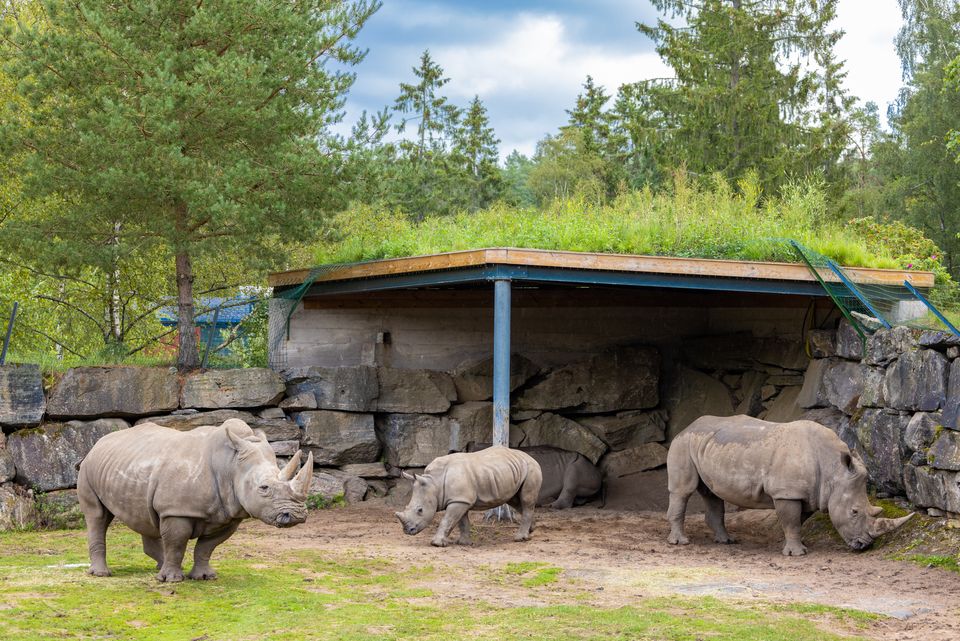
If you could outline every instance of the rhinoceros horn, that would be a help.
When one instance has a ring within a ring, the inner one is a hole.
[[[288,481],[293,478],[298,468],[301,458],[301,452],[299,449],[285,467],[281,471],[278,478],[282,481]]]
[[[869,527],[869,533],[871,537],[876,538],[882,535],[897,529],[913,517],[915,513],[912,512],[904,517],[894,519],[886,518],[875,518]]]
[[[291,484],[294,491],[305,500],[308,495],[312,480],[313,468],[313,456],[311,451],[306,462]]]

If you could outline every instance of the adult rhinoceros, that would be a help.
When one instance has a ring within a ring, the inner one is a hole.
[[[150,423],[111,433],[99,440],[80,464],[77,487],[79,500],[86,522],[91,567],[88,572],[99,577],[111,575],[106,562],[105,533],[114,516],[142,536],[144,552],[157,562],[159,581],[182,581],[184,577],[181,566],[188,540],[196,538],[193,567],[187,577],[198,580],[217,578],[208,561],[215,547],[231,536],[244,518],[255,517],[271,525],[284,528],[306,521],[305,502],[312,474],[312,453],[298,475],[299,452],[282,471],[278,469],[275,455],[262,432],[255,432],[241,420],[231,419],[218,426],[204,426],[185,433]]]
[[[870,506],[866,490],[867,474],[863,465],[833,431],[815,422],[802,420],[788,423],[773,423],[742,415],[727,417],[704,416],[697,419],[673,440],[667,456],[669,499],[668,518],[671,527],[668,543],[688,544],[683,525],[687,501],[694,491],[699,491],[706,504],[706,521],[720,544],[733,542],[724,526],[724,501],[746,508],[772,508],[776,511],[785,535],[784,555],[803,556],[807,551],[799,536],[802,522],[815,511],[827,512],[835,528],[852,549],[861,550],[869,546],[875,538],[902,525],[913,514],[897,519],[877,518],[882,508]]]

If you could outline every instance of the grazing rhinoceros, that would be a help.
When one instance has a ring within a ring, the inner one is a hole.
[[[109,434],[98,441],[80,465],[77,486],[80,505],[85,517],[91,566],[88,572],[99,577],[111,575],[106,562],[105,532],[114,516],[142,536],[144,552],[157,561],[158,580],[172,582],[184,580],[181,566],[188,540],[196,538],[193,567],[187,577],[198,580],[217,578],[208,561],[215,547],[233,535],[242,520],[252,516],[277,527],[287,527],[306,521],[305,503],[312,475],[312,453],[300,473],[295,475],[300,458],[299,452],[281,472],[278,468],[275,454],[261,431],[255,433],[243,420],[229,419],[220,426],[204,426],[186,433],[149,423]]]
[[[437,511],[446,511],[431,544],[442,548],[448,544],[448,537],[453,527],[459,523],[460,534],[457,543],[470,544],[470,527],[468,514],[469,510],[483,510],[508,504],[521,512],[520,526],[514,538],[515,542],[528,540],[533,529],[534,510],[542,481],[540,466],[531,456],[520,451],[501,446],[496,446],[477,452],[451,454],[434,459],[420,475],[414,475],[404,472],[404,476],[414,481],[411,498],[405,510],[396,514],[406,534],[415,535],[429,524]]]
[[[870,506],[866,491],[867,474],[863,465],[832,430],[814,422],[801,420],[788,423],[773,423],[742,415],[727,417],[703,416],[696,420],[675,438],[670,447],[667,460],[669,496],[668,519],[671,527],[668,543],[686,545],[689,541],[684,534],[683,525],[687,501],[694,491],[699,491],[705,502],[707,523],[720,543],[733,543],[724,526],[724,501],[746,508],[772,508],[776,511],[785,535],[784,555],[798,556],[808,552],[799,535],[802,522],[817,510],[827,512],[835,528],[853,550],[863,550],[876,538],[903,525],[913,514],[897,519],[877,518],[882,508]]]
[[[533,446],[516,448],[532,456],[540,466],[543,479],[536,506],[546,506],[556,509],[571,508],[580,499],[582,503],[601,493],[601,507],[605,499],[602,495],[604,480],[602,472],[588,459],[580,453],[549,446]],[[468,452],[479,451],[491,446],[487,443],[478,443],[470,442],[467,447]]]

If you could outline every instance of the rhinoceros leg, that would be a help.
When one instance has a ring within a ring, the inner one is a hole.
[[[114,517],[93,493],[89,488],[83,488],[78,493],[78,498],[86,521],[88,544],[88,551],[91,564],[87,572],[94,576],[112,576],[106,561],[106,544],[105,539],[107,529]]]
[[[800,534],[802,522],[802,501],[794,500],[774,499],[774,506],[785,535],[785,544],[781,554],[788,556],[801,556],[807,554],[807,548],[803,545]]]
[[[516,542],[529,540],[534,527],[534,515],[536,503],[542,482],[542,477],[538,469],[529,473],[517,495],[511,501],[518,504],[513,506],[518,507],[521,513],[520,524],[517,532],[513,538]]]
[[[454,526],[458,524],[467,513],[472,506],[466,503],[459,502],[449,504],[446,508],[442,519],[438,529],[434,537],[431,541],[431,545],[439,547],[445,547],[448,543],[448,537]]]
[[[215,548],[230,537],[237,529],[240,522],[237,521],[218,533],[210,536],[203,536],[198,539],[194,551],[194,565],[187,577],[193,580],[211,580],[216,578],[217,574],[212,568],[209,563],[212,554]]]
[[[735,543],[734,539],[730,537],[725,527],[724,516],[725,518],[725,508],[723,500],[716,496],[711,490],[701,483],[697,488],[699,493],[703,499],[705,504],[705,519],[706,523],[714,534],[715,542],[725,544]]]
[[[163,551],[163,563],[157,576],[158,580],[162,582],[176,582],[183,581],[182,563],[187,544],[193,531],[193,523],[190,519],[178,517],[161,517],[160,529]]]
[[[144,553],[155,560],[157,564],[155,569],[159,570],[162,566],[163,562],[163,548],[161,539],[155,537],[151,537],[146,535],[142,535],[142,543]]]
[[[469,512],[468,510],[460,520],[459,523],[460,536],[457,542],[462,545],[470,545],[472,544],[470,528]]]

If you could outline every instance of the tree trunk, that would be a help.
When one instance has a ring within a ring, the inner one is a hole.
[[[194,279],[190,255],[185,249],[176,254],[176,277],[178,293],[178,323],[179,345],[177,360],[177,366],[179,371],[188,371],[198,369],[200,364],[195,329],[193,295],[193,283]]]

